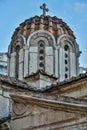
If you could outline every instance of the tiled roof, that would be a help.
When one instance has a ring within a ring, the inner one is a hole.
[[[73,33],[73,32],[66,23],[61,20],[63,19],[60,19],[55,16],[51,17],[52,16],[46,16],[42,15],[40,16],[35,16],[30,18],[26,20],[22,23],[20,24],[18,28],[16,28],[14,33],[12,37],[12,39],[19,34],[21,34],[25,36],[27,38],[29,35],[37,30],[45,30],[51,32],[54,36],[56,38],[62,34],[62,29],[65,35],[66,34],[67,34],[74,37],[75,38],[74,34]]]
[[[80,76],[70,78],[70,79],[65,80],[61,82],[57,82],[56,84],[52,84],[51,86],[46,86],[46,88],[42,91],[48,91],[54,88],[58,89],[62,87],[64,86],[62,85],[68,85],[68,84],[76,82],[81,80],[87,78],[87,72],[83,74],[78,75]]]
[[[7,83],[20,88],[27,89],[27,84],[24,82],[19,80],[12,77],[7,76],[3,75],[0,74],[0,81],[4,83]]]
[[[55,88],[57,89],[64,85],[68,85],[68,84],[76,82],[83,79],[87,78],[87,73],[83,74],[81,74],[77,77],[72,77],[72,78],[68,80],[64,80],[63,82],[58,82],[55,84],[50,85],[52,86],[46,86],[46,88],[41,88],[43,89],[37,90],[37,89],[32,87],[31,85],[30,87],[27,83],[14,78],[2,75],[0,75],[0,80],[1,82],[10,84],[16,87],[19,87],[20,89],[24,89],[28,91],[41,92],[45,92]]]
[[[52,78],[56,80],[57,80],[57,77],[53,76],[55,75],[50,75],[43,71],[44,70],[39,70],[35,73],[32,73],[28,76],[24,77],[26,78],[24,79],[29,78],[33,76],[35,76],[40,73],[41,74],[45,76],[49,76],[47,77]]]

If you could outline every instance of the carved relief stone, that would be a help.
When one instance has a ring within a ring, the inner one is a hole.
[[[13,118],[20,117],[31,114],[32,110],[32,105],[22,104],[24,103],[13,102]]]

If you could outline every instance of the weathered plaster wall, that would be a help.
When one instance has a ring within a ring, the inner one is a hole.
[[[82,116],[81,115],[72,113],[66,112],[50,109],[46,109],[46,108],[35,105],[29,104],[25,105],[20,103],[18,104],[13,104],[16,106],[13,106],[14,111],[13,114],[11,124],[11,130],[55,130],[53,129],[58,130],[79,130],[81,128],[87,128],[87,121],[86,123],[83,121],[86,121],[86,116],[85,118]],[[81,124],[82,123],[84,124]]]
[[[10,113],[10,107],[9,94],[6,92],[2,92],[4,91],[0,90],[0,119],[3,118],[8,117]]]

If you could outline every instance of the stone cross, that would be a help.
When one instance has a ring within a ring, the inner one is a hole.
[[[48,10],[50,9],[46,8],[46,4],[44,2],[42,6],[40,6],[40,9],[43,9],[43,14],[45,17],[46,13],[46,12],[50,11]]]

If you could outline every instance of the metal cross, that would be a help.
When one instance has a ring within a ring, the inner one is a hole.
[[[50,9],[46,8],[46,4],[44,2],[42,6],[40,6],[40,9],[43,9],[43,14],[45,17],[46,13],[46,12],[50,11],[48,10]]]

